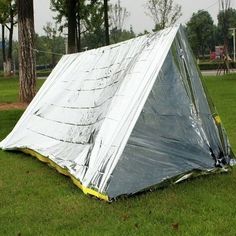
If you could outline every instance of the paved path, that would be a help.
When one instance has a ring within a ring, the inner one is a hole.
[[[204,70],[200,72],[203,74],[201,75],[206,76],[216,76],[217,72],[216,70]]]
[[[217,74],[217,70],[205,70],[201,71],[201,72],[203,76],[216,76]],[[230,72],[232,73],[236,73],[236,70],[235,69],[231,69]],[[221,71],[221,75],[224,75],[224,73],[225,72]]]

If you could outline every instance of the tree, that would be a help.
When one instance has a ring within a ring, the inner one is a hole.
[[[108,10],[108,0],[104,0],[104,17],[105,33],[105,44],[108,45],[110,44],[109,29],[109,25]]]
[[[110,35],[111,43],[116,43],[131,39],[135,37],[136,37],[136,36],[132,28],[132,27],[131,25],[129,30],[122,29],[124,30],[116,30],[115,28],[110,31]]]
[[[76,8],[77,30],[76,39],[77,45],[78,52],[84,48],[92,48],[102,46],[105,44],[104,9],[104,0],[81,0],[77,2]],[[52,10],[57,12],[56,18],[57,23],[61,24],[61,29],[68,27],[68,10],[66,6],[66,0],[51,0],[52,6]]]
[[[231,36],[230,31],[229,29],[236,26],[236,10],[231,8],[228,9],[224,11],[222,9],[217,16],[218,20],[218,29],[219,43],[224,45],[227,50],[230,49]]]
[[[214,25],[213,20],[209,13],[208,12],[203,10],[199,10],[198,12],[193,14],[191,18],[187,24],[187,32],[190,43],[191,46],[196,56],[199,57],[201,54],[204,58],[206,51],[210,51],[213,45],[212,44],[214,40]]]
[[[223,36],[224,42],[225,52],[227,55],[228,47],[228,39],[227,41],[229,30],[229,18],[230,10],[231,0],[219,0],[220,10],[220,11],[218,15],[218,19],[219,23],[218,25],[221,32]]]
[[[224,44],[224,53],[225,55],[224,60],[226,68],[226,73],[230,72],[229,71],[228,53],[228,43],[229,25],[229,12],[231,4],[231,0],[219,0],[220,10],[220,12],[218,16],[218,21],[222,23],[221,27],[219,27],[219,29],[221,32],[223,36]]]
[[[82,45],[82,35],[89,32],[92,24],[90,20],[92,18],[91,14],[95,14],[97,17],[96,10],[102,5],[99,1],[95,0],[86,1],[84,0],[51,0],[51,9],[57,12],[57,16],[55,18],[57,23],[61,25],[60,29],[62,32],[64,28],[68,28],[68,45],[69,52],[76,51],[81,51],[83,46]],[[73,3],[69,5],[69,1],[73,1]],[[72,47],[72,50],[69,49]],[[71,7],[73,4],[73,8]]]
[[[50,56],[51,57],[49,62],[48,63],[53,67],[56,65],[57,61],[58,55],[64,53],[64,50],[59,50],[61,49],[60,44],[61,43],[58,39],[62,39],[62,44],[64,39],[60,38],[60,34],[58,34],[58,30],[57,25],[53,26],[52,23],[48,22],[47,22],[43,29],[46,34],[46,37],[44,41],[45,46],[46,46],[42,51],[48,52]],[[38,40],[36,40],[36,42],[41,42]],[[41,46],[40,44],[39,47]],[[43,36],[42,38],[44,38]]]
[[[0,21],[2,33],[1,38],[2,57],[3,61],[4,74],[5,74],[5,70],[6,54],[6,50],[5,33],[5,24],[7,20],[8,16],[7,12],[8,10],[8,6],[7,1],[0,1]]]
[[[34,39],[35,35],[34,30],[34,15],[33,0],[17,0],[18,24],[18,29],[19,51],[19,76],[20,88],[19,93],[20,101],[28,103],[32,100],[35,95],[36,91],[36,79],[35,64],[34,43]]]
[[[76,37],[77,51],[80,52],[82,48],[81,47],[81,19],[82,7],[84,4],[84,0],[82,5],[80,0],[77,3],[77,14],[76,18],[77,22]]]
[[[112,29],[117,28],[115,29],[122,30],[123,30],[124,25],[125,21],[129,16],[130,14],[127,10],[127,9],[121,6],[120,0],[118,0],[116,4],[110,4],[109,7],[109,13],[110,25]]]
[[[62,32],[64,28],[68,28],[67,35],[67,43],[68,53],[73,53],[81,50],[80,36],[81,34],[80,24],[81,20],[81,10],[83,5],[85,1],[83,0],[51,0],[51,7],[52,11],[56,11],[58,13],[56,17],[55,18],[57,23],[61,24],[61,26],[59,30]]]
[[[12,54],[13,34],[14,26],[16,23],[15,17],[16,13],[16,6],[15,1],[9,0],[1,0],[0,3],[0,23],[2,26],[2,46],[3,64],[4,76],[9,76],[11,75],[12,67]],[[8,43],[6,48],[5,31],[6,28],[9,32]],[[6,51],[7,48],[7,53]]]
[[[174,1],[172,0],[148,0],[146,4],[147,11],[147,15],[149,15],[151,17],[155,24],[155,29],[153,30],[158,30],[163,29],[167,27],[171,26],[176,23],[176,22],[181,16],[182,15],[181,10],[181,6],[178,4],[174,4]]]
[[[132,27],[131,26],[129,31],[123,29],[125,21],[129,16],[130,15],[126,8],[122,7],[120,3],[120,0],[118,0],[116,4],[110,4],[109,6],[109,10],[110,28],[111,28],[110,33],[110,38],[112,43],[116,43],[128,39],[135,37]]]
[[[44,35],[40,36],[36,34],[35,37],[36,59],[36,68],[46,68],[55,66],[61,57],[61,56],[65,54],[65,42],[64,38],[57,33],[57,35],[52,36],[54,35],[48,34],[50,35]]]
[[[104,18],[104,8],[103,1],[99,1],[93,0],[90,4],[86,5],[86,13],[87,17],[83,19],[82,24],[84,31],[83,29],[82,36],[82,47],[85,49],[90,49],[100,47],[105,45],[105,39]]]
[[[105,45],[109,45],[110,43],[109,26],[109,13],[108,0],[103,0],[103,10],[102,8],[103,14],[104,27],[105,39]],[[91,0],[91,5],[99,5],[102,3],[98,0]]]
[[[77,51],[76,44],[76,19],[76,11],[77,1],[75,0],[66,0],[66,4],[68,13],[68,48],[68,53],[75,53]]]

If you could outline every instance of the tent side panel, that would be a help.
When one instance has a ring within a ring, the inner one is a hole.
[[[214,169],[220,153],[223,153],[222,143],[210,109],[203,89],[201,85],[201,80],[189,48],[181,34],[180,30],[176,38],[160,72],[136,125],[129,139],[125,149],[113,173],[107,192],[111,198],[126,194],[132,194],[159,184],[176,176],[196,170],[207,172]],[[227,161],[229,153],[225,153],[222,157]],[[215,159],[212,150],[215,152]]]

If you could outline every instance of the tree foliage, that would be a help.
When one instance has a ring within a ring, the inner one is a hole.
[[[180,18],[182,14],[181,11],[182,7],[178,4],[175,4],[173,0],[148,0],[146,4],[147,14],[148,15],[151,17],[155,24],[155,30],[159,30],[171,26],[176,23],[176,21]]]
[[[5,24],[7,22],[9,15],[9,6],[10,0],[0,0],[0,24]]]
[[[223,11],[223,10],[220,11],[217,17],[218,19],[218,39],[221,44],[226,44],[227,49],[228,48],[230,44],[232,35],[229,29],[232,27],[236,27],[236,9],[230,8],[228,9]]]
[[[212,47],[213,45],[214,47],[213,41],[214,43],[214,25],[213,20],[209,13],[208,12],[203,10],[199,10],[198,12],[193,14],[191,18],[187,24],[187,31],[191,46],[194,52],[198,57],[201,55],[204,57],[205,53],[210,51]]]
[[[83,0],[81,1],[77,1],[76,10],[76,14],[77,30],[76,34],[77,42],[77,46],[79,43],[81,51],[85,48],[91,48],[101,46],[105,44],[105,36],[104,15],[105,17],[104,10],[104,0]],[[61,30],[68,27],[68,9],[66,5],[66,0],[51,0],[51,9],[57,12],[57,16],[55,18],[57,22],[61,25]]]
[[[218,27],[220,32],[223,36],[224,43],[225,53],[228,54],[228,40],[229,22],[229,16],[230,12],[229,12],[231,8],[231,0],[219,0],[220,11],[218,15],[218,22],[220,23],[220,27]]]
[[[54,17],[57,23],[60,25],[59,29],[62,33],[66,27],[67,29],[67,38],[68,38],[67,42],[68,46],[67,46],[69,53],[71,53],[82,50],[81,49],[81,44],[80,40],[81,30],[81,21],[83,18],[83,13],[85,0],[79,0],[81,1],[73,0],[51,0],[51,10],[57,13],[56,17]]]
[[[214,50],[216,45],[224,45],[225,50],[224,53],[229,54],[233,49],[232,31],[230,29],[236,27],[236,9],[230,8],[230,1],[225,0],[220,1],[220,10],[217,17],[218,19],[218,24],[214,25],[212,18],[208,12],[201,10],[193,14],[191,18],[187,24],[187,31],[189,40],[191,45],[194,52],[197,57],[202,56],[206,53],[208,54],[209,50]]]
[[[132,25],[129,30],[124,30],[126,29],[120,30],[115,29],[117,28],[111,29],[110,33],[111,43],[116,43],[131,39],[135,37],[136,37],[136,36],[132,28]]]
[[[63,54],[65,54],[65,47],[64,42],[65,44],[63,37],[61,37],[61,33],[58,30],[57,24],[53,25],[51,22],[47,22],[43,29],[46,35],[47,36],[37,36],[36,39],[37,57],[36,57],[38,65],[43,64],[48,64],[53,67],[54,67]]]
[[[36,35],[35,39],[36,53],[36,59],[37,67],[41,68],[42,67],[46,66],[53,67],[59,60],[64,53],[65,55],[65,42],[63,37],[59,35],[54,35],[56,36],[51,37],[47,35],[46,36],[42,36]]]

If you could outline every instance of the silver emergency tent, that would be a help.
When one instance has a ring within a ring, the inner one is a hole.
[[[5,150],[20,150],[35,156],[40,160],[49,163],[62,173],[70,176],[74,183],[82,189],[84,193],[94,195],[105,200],[110,201],[122,195],[131,195],[138,192],[154,188],[168,182],[178,182],[195,174],[205,174],[219,170],[227,171],[230,161],[233,156],[225,131],[222,127],[220,119],[205,89],[198,69],[182,27],[177,26],[117,44],[80,53],[64,55],[12,131],[0,144],[1,148]]]

